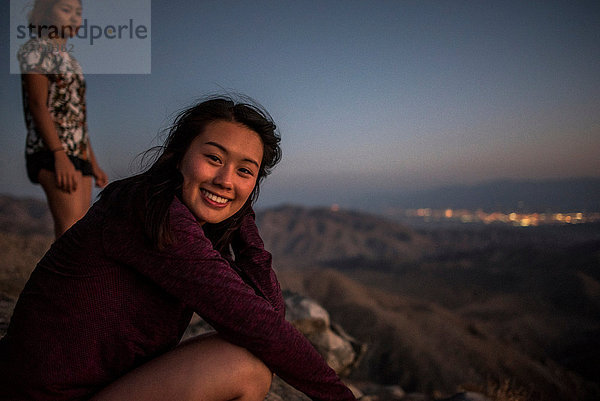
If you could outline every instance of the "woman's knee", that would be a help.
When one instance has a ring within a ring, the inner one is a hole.
[[[269,369],[256,357],[245,349],[232,344],[222,339],[217,335],[189,340],[175,349],[151,361],[126,375],[98,394],[94,400],[110,401],[115,400],[131,399],[130,395],[135,392],[140,399],[215,400],[263,401],[270,387],[272,375]]]
[[[263,400],[269,390],[272,379],[272,372],[261,360],[246,349],[228,342],[217,335],[208,340],[214,346],[213,350],[217,350],[219,355],[219,359],[214,361],[214,368],[226,370],[228,378],[229,384],[236,388],[240,400]]]
[[[242,385],[243,391],[249,399],[255,399],[260,400],[264,399],[270,388],[273,375],[269,368],[259,359],[248,351],[244,349],[243,351],[247,354],[243,360],[238,366],[236,370],[236,377],[239,377]]]

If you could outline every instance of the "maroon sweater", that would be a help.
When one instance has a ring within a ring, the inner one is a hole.
[[[176,347],[194,311],[212,325],[223,338],[252,352],[280,377],[315,400],[355,400],[353,396],[304,337],[284,319],[284,305],[279,285],[271,266],[271,256],[264,248],[252,216],[246,217],[236,241],[236,261],[231,263],[215,250],[190,211],[176,197],[168,211],[175,240],[166,250],[158,251],[147,245],[141,227],[131,221],[109,217],[105,209],[106,200],[97,202],[83,219],[57,240],[36,267],[18,301],[6,335],[0,342],[0,400],[84,400],[133,368]]]

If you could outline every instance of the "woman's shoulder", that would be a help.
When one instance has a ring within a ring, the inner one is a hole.
[[[170,220],[171,224],[174,224],[178,226],[183,226],[200,227],[200,226],[190,210],[181,200],[178,196],[174,196],[173,200],[169,208]]]
[[[136,224],[135,220],[139,214],[141,207],[136,204],[136,195],[138,191],[138,185],[131,177],[124,179],[116,180],[103,189],[93,207],[106,216],[107,222],[114,221],[118,224]]]
[[[45,38],[33,38],[21,45],[17,53],[21,73],[59,74],[63,68],[64,62],[64,58],[62,54],[51,41]]]
[[[44,50],[49,47],[50,47],[51,43],[49,39],[41,37],[32,37],[27,41],[20,46],[18,50],[18,54],[21,54],[25,52],[32,51],[40,51]]]
[[[105,189],[102,194],[97,206],[107,217],[106,225],[107,241],[112,242],[117,238],[122,237],[125,233],[132,238],[138,238],[140,242],[148,245],[144,227],[144,209],[146,205],[139,193],[144,190],[142,185],[133,178],[115,182]],[[178,196],[174,196],[166,210],[168,221],[168,225],[173,237],[172,244],[164,250],[168,253],[178,254],[183,257],[189,256],[198,257],[199,253],[204,254],[213,250],[211,242],[207,239],[201,226],[190,211],[181,201]]]
[[[174,244],[188,244],[192,242],[196,244],[202,244],[211,250],[212,250],[212,244],[205,235],[203,229],[187,206],[184,204],[178,196],[175,196],[169,208],[169,224],[174,235]]]

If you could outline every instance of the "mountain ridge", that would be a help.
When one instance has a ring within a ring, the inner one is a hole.
[[[318,208],[308,208],[296,206],[282,206],[257,212],[257,222],[266,247],[281,264],[292,263],[296,266],[303,261],[309,264],[326,264],[334,262],[359,260],[378,261],[390,260],[407,262],[418,259],[431,245],[427,239],[408,227],[380,216],[359,211]]]

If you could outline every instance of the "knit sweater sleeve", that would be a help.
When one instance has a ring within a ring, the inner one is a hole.
[[[269,301],[258,294],[252,286],[248,285],[223,257],[214,249],[191,213],[176,197],[170,209],[170,222],[175,238],[174,244],[161,251],[154,250],[145,244],[140,228],[114,221],[107,221],[103,231],[103,248],[107,256],[141,273],[209,322],[224,339],[247,349],[258,357],[277,375],[314,400],[355,400],[354,396],[301,333],[296,330]]]
[[[280,286],[272,266],[272,258],[270,253],[264,249],[264,245],[255,222],[255,214],[252,212],[244,217],[240,228],[232,240],[232,246],[235,256],[234,266],[237,267],[241,274],[246,275],[248,279],[264,298],[268,300],[277,312],[283,317],[285,317],[285,305]]]

